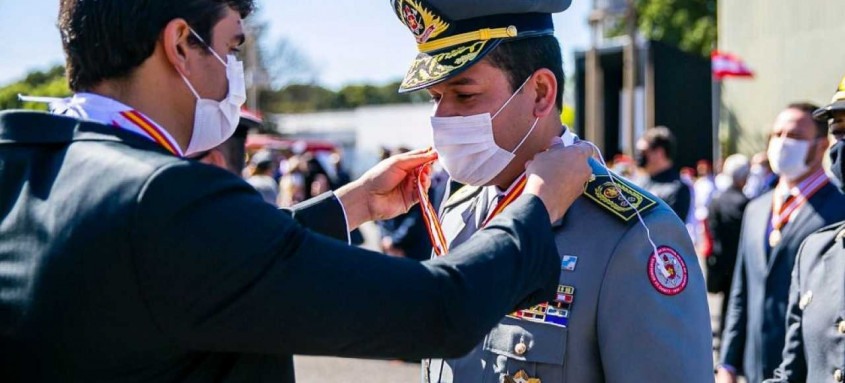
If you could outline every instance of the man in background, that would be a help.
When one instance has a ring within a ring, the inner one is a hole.
[[[647,178],[641,181],[643,188],[655,195],[668,204],[681,220],[686,222],[689,216],[692,203],[692,195],[691,188],[682,180],[679,172],[674,166],[673,157],[676,146],[674,136],[668,128],[663,126],[659,126],[649,129],[638,141],[636,145],[637,151],[637,166],[647,174]]]

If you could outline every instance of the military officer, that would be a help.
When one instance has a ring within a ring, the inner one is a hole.
[[[807,238],[798,253],[792,275],[786,321],[787,328],[782,362],[767,383],[845,381],[845,282],[845,221],[818,230]],[[843,78],[830,104],[815,111],[812,117],[818,121],[828,121],[829,131],[838,141],[830,148],[831,171],[837,180],[841,191],[845,192],[843,185],[845,178],[845,103],[845,78]]]
[[[253,0],[132,0],[110,1],[62,0],[57,23],[66,56],[68,82],[75,95],[53,111],[64,116],[22,111],[0,111],[0,371],[5,382],[295,382],[293,354],[394,358],[451,357],[468,352],[507,312],[537,304],[556,289],[559,272],[552,225],[578,196],[589,176],[588,148],[557,146],[532,158],[525,194],[451,257],[419,263],[385,256],[339,242],[365,221],[394,217],[417,201],[413,183],[426,184],[427,170],[417,170],[437,157],[432,151],[415,151],[385,160],[354,182],[282,212],[263,201],[251,186],[230,172],[183,158],[220,145],[235,131],[244,94],[243,66],[235,54],[244,40],[244,20],[253,11]]]
[[[562,273],[556,295],[544,304],[506,316],[470,353],[457,359],[423,361],[423,380],[427,382],[713,382],[710,322],[703,279],[690,239],[680,219],[663,202],[593,162],[594,177],[567,215],[554,226]],[[469,185],[452,194],[442,208],[442,229],[450,250],[457,249],[522,191],[524,161],[559,140],[569,144],[577,139],[560,124],[563,78],[560,45],[553,35],[552,13],[566,10],[570,0],[515,0],[486,2],[482,8],[473,0],[394,0],[390,3],[399,19],[413,33],[419,52],[401,85],[400,92],[427,89],[436,104],[432,123],[434,143],[441,162],[454,180]]]

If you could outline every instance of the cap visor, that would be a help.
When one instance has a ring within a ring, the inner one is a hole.
[[[814,120],[821,121],[825,121],[832,117],[832,112],[837,111],[845,111],[845,100],[837,101],[818,109],[814,111],[812,116]]]
[[[406,93],[426,88],[446,80],[466,70],[479,61],[501,43],[502,39],[490,39],[492,40],[470,42],[431,52],[419,53],[414,60],[399,89],[399,93]]]

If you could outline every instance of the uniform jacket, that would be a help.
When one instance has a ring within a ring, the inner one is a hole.
[[[465,354],[509,311],[550,297],[560,272],[548,215],[540,199],[526,195],[453,257],[420,263],[353,248],[333,238],[346,238],[346,226],[339,202],[330,193],[286,213],[270,206],[244,181],[223,170],[172,156],[149,140],[116,128],[37,112],[0,112],[0,370],[6,382],[293,382],[292,354],[308,354],[411,359]],[[490,270],[510,270],[504,275]]]
[[[825,228],[809,236],[802,246],[796,259],[792,277],[787,314],[785,346],[782,353],[783,361],[775,372],[775,378],[765,382],[769,383],[843,381],[845,370],[845,241],[843,237],[845,226],[841,222]]]
[[[469,355],[443,362],[442,382],[501,382],[521,371],[545,383],[658,382],[712,382],[712,343],[704,280],[688,235],[683,224],[665,203],[629,183],[623,184],[642,200],[631,199],[643,210],[643,217],[658,248],[668,247],[682,259],[686,272],[676,269],[677,276],[684,275],[688,278],[684,289],[675,295],[663,294],[651,283],[649,273],[652,248],[647,239],[645,230],[631,209],[617,204],[600,204],[591,199],[600,195],[616,199],[615,189],[609,190],[607,172],[594,163],[594,172],[598,177],[555,227],[555,237],[562,270],[559,285],[574,292],[572,303],[568,307],[568,326],[562,327],[506,316]],[[457,192],[448,205],[443,224],[447,239],[459,244],[476,230],[474,211],[483,205],[483,191],[470,199]],[[441,361],[433,360],[429,369],[431,383],[439,380]],[[619,217],[612,209],[624,215]]]
[[[813,232],[821,228],[845,219],[845,197],[830,182],[811,197],[792,220],[783,228],[783,241],[768,251],[767,231],[771,214],[773,190],[749,203],[744,215],[737,263],[735,268],[720,356],[720,363],[732,366],[745,376],[749,382],[758,382],[772,376],[774,369],[781,363],[781,353],[784,343],[786,311],[792,270],[800,244]]]

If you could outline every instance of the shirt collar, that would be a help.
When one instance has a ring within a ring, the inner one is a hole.
[[[52,100],[49,105],[51,113],[113,126],[132,132],[158,143],[153,136],[126,116],[126,112],[131,112],[140,115],[143,121],[151,125],[152,129],[168,142],[178,156],[183,157],[184,153],[170,133],[149,117],[116,100],[98,94],[83,92],[79,92],[69,98]]]
[[[782,180],[783,184],[779,185],[777,194],[784,200],[790,196],[796,197],[800,195],[806,196],[812,185],[817,182],[821,178],[828,178],[823,168],[820,168],[809,176],[797,185],[791,188],[787,189],[785,180]]]

